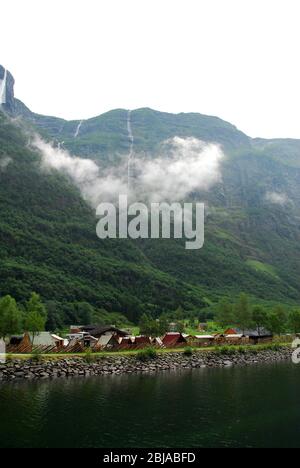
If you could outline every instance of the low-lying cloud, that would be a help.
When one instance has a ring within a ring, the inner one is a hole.
[[[289,202],[289,198],[286,193],[272,192],[267,192],[265,196],[266,201],[270,203],[278,205],[283,206],[287,205]]]
[[[13,160],[9,157],[5,157],[7,156],[0,158],[0,172],[4,172],[12,161]]]
[[[217,144],[207,144],[195,138],[189,138],[185,139],[176,137],[165,142],[162,149],[162,155],[152,160],[144,160],[136,159],[136,167],[138,175],[137,179],[137,183],[143,193],[152,201],[181,201],[194,191],[206,191],[221,180],[221,175],[220,164],[225,155]]]
[[[70,155],[66,150],[56,147],[42,140],[39,136],[35,136],[31,144],[41,153],[42,161],[42,169],[47,170],[52,169],[57,170],[67,175],[80,190],[84,199],[96,208],[101,201],[116,201],[120,194],[128,194],[132,200],[156,202],[162,201],[171,202],[182,201],[192,193],[198,191],[206,191],[221,180],[221,171],[220,164],[224,157],[224,153],[219,145],[213,144],[207,144],[195,138],[182,138],[176,137],[166,141],[161,147],[157,157],[151,159],[135,154],[131,164],[132,179],[130,183],[130,193],[128,193],[128,182],[127,157],[122,164],[115,168],[105,169],[98,166],[94,161]]]
[[[75,185],[79,188],[84,199],[95,208],[103,200],[114,201],[115,197],[120,193],[126,193],[127,188],[123,181],[112,171],[101,171],[98,165],[93,160],[71,156],[66,150],[55,147],[44,141],[36,135],[32,142],[32,146],[40,151],[42,158],[42,169],[46,170],[53,169],[60,171],[70,178]]]

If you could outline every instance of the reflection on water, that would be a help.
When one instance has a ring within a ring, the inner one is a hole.
[[[300,447],[300,367],[289,363],[281,363],[272,365],[243,368],[217,369],[207,369],[146,375],[115,376],[27,383],[1,384],[0,389],[0,447],[7,447],[167,447],[172,448],[189,447]]]

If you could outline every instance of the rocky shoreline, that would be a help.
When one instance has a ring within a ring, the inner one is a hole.
[[[182,353],[164,353],[160,354],[154,359],[143,362],[139,360],[134,356],[110,356],[97,358],[91,362],[87,362],[84,358],[70,358],[50,360],[44,360],[40,362],[35,362],[31,360],[10,360],[6,363],[0,364],[0,382],[7,381],[34,380],[79,377],[87,377],[101,375],[114,375],[140,373],[152,373],[162,371],[168,371],[180,369],[213,368],[222,368],[236,366],[247,366],[256,364],[277,362],[291,359],[292,350],[288,347],[273,351],[267,350],[254,353],[222,355],[210,351],[202,352],[194,352],[190,357]]]

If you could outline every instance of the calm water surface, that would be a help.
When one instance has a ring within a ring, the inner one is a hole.
[[[86,380],[76,379],[35,383],[5,384],[0,385],[0,447],[76,447],[131,448],[232,447],[300,447],[300,367],[289,363],[281,363],[247,368],[209,369],[145,375],[115,376],[91,378]]]

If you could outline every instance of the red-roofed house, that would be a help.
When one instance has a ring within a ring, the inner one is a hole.
[[[136,347],[143,347],[150,346],[151,344],[151,338],[146,336],[136,336],[135,339],[135,343]]]
[[[174,347],[187,344],[187,341],[185,337],[180,333],[174,333],[176,332],[172,333],[168,333],[163,337],[162,341],[165,347]]]

